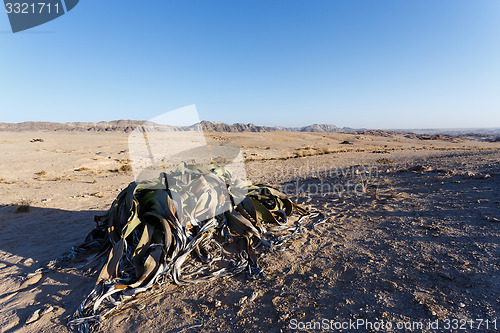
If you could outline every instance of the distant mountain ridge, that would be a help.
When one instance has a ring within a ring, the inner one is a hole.
[[[0,131],[63,131],[86,132],[123,132],[127,133],[148,122],[145,121],[129,120],[116,120],[114,121],[104,121],[96,123],[84,122],[55,123],[53,122],[34,122],[10,123],[0,123]],[[240,123],[236,123],[231,125],[221,122],[201,121],[200,125],[204,131],[223,132],[261,132],[284,131],[307,132],[340,132],[353,129],[342,129],[334,125],[322,124],[317,124],[301,127],[283,127],[279,126],[273,127],[256,125],[251,123],[246,124]],[[173,130],[182,131],[192,128],[198,124],[185,127],[180,126],[156,125],[153,126],[158,130]]]
[[[404,132],[409,132],[417,134],[426,134],[433,135],[437,134],[452,135],[478,135],[476,134],[483,135],[500,135],[500,127],[492,127],[490,128],[445,128],[439,129],[441,128],[429,129],[393,129],[393,131]]]
[[[0,123],[0,131],[79,131],[94,131],[99,132],[103,131],[110,132],[131,132],[137,127],[145,123],[145,121],[122,120],[106,122],[104,121],[98,123],[84,122],[54,123],[56,122],[37,122],[7,123]]]
[[[273,127],[265,126],[260,126],[249,123],[250,124],[237,123],[230,125],[220,122],[201,121],[202,129],[206,131],[223,132],[260,132],[283,131],[306,132],[341,132],[345,130],[334,125],[322,124],[315,124],[302,127],[289,127],[277,126]]]
[[[426,134],[433,135],[440,134],[452,136],[496,136],[500,135],[500,128],[445,129],[403,129],[381,130],[358,129],[346,127],[341,128],[334,125],[326,124],[314,124],[301,127],[265,126],[261,126],[250,123],[246,124],[242,123],[237,123],[230,125],[222,122],[204,121],[200,123],[189,126],[172,126],[156,124],[142,120],[116,120],[112,121],[103,121],[95,123],[89,122],[70,122],[66,123],[42,122],[0,123],[0,131],[9,131],[13,132],[28,131],[59,131],[82,132],[122,132],[127,133],[131,132],[136,128],[145,124],[152,125],[155,130],[160,131],[183,131],[188,130],[200,125],[203,130],[209,132],[266,132],[281,131],[304,132],[321,132],[325,133],[348,132],[356,132],[360,134],[380,135],[385,136],[395,132],[412,133],[415,135],[422,135]]]

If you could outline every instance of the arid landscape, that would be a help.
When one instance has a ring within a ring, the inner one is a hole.
[[[448,136],[372,130],[318,132],[273,130],[257,131],[245,127],[240,131],[206,133],[207,142],[229,142],[243,150],[247,175],[252,182],[270,184],[279,188],[304,207],[321,211],[329,219],[316,225],[311,220],[285,251],[271,253],[263,259],[267,278],[252,280],[243,274],[230,279],[187,286],[172,286],[149,293],[104,321],[102,330],[106,332],[262,332],[311,331],[316,321],[338,331],[338,324],[356,322],[360,327],[342,327],[344,332],[410,332],[465,331],[497,332],[500,327],[500,142],[491,135]],[[27,127],[20,132],[4,126],[0,134],[0,332],[69,332],[68,319],[91,290],[97,278],[80,271],[53,271],[23,281],[24,276],[79,244],[95,225],[93,216],[105,212],[119,192],[134,180],[130,165],[127,141],[129,131],[127,125],[108,131]],[[393,328],[377,329],[369,324],[391,323]]]

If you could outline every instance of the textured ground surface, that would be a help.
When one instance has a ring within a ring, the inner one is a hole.
[[[267,265],[268,279],[250,280],[244,275],[231,279],[184,287],[173,286],[145,298],[105,321],[103,329],[107,331],[169,332],[190,331],[261,331],[272,332],[289,331],[315,321],[372,323],[391,322],[396,333],[396,323],[413,325],[416,331],[432,332],[427,324],[437,322],[444,328],[448,320],[497,319],[500,311],[500,193],[500,148],[498,143],[458,140],[420,140],[399,135],[377,136],[349,134],[269,133],[227,133],[211,135],[213,140],[232,142],[242,147],[247,157],[247,173],[251,180],[278,185],[302,205],[323,210],[331,219],[314,227],[311,223],[287,251],[270,254],[262,263]],[[0,194],[0,332],[69,332],[65,324],[85,295],[91,290],[96,277],[75,273],[53,272],[23,283],[19,277],[81,242],[93,226],[93,215],[107,209],[120,190],[134,179],[126,167],[128,160],[126,135],[114,133],[15,133],[1,132]],[[30,212],[16,213],[16,205],[23,201],[30,202]],[[25,322],[38,310],[48,311],[30,325]],[[467,331],[477,331],[478,321],[466,322]],[[34,138],[43,138],[44,142],[29,142]],[[371,331],[363,325],[357,331]]]

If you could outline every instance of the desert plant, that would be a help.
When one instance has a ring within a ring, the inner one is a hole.
[[[40,273],[47,269],[62,267],[63,263],[92,251],[98,252],[84,267],[97,267],[96,272],[100,271],[95,287],[77,310],[69,324],[84,331],[89,329],[129,299],[155,285],[162,285],[169,282],[181,285],[229,277],[246,271],[253,278],[265,274],[258,262],[257,250],[268,251],[285,248],[286,242],[302,230],[302,224],[305,218],[321,214],[309,212],[294,203],[284,194],[272,187],[260,184],[253,185],[241,180],[233,180],[230,173],[224,168],[212,166],[208,169],[183,164],[175,171],[169,174],[161,173],[158,179],[132,183],[120,193],[105,215],[95,217],[96,227],[88,235],[83,243],[66,256],[52,262],[44,269],[39,269],[36,273]]]

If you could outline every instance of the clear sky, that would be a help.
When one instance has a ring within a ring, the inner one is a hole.
[[[231,0],[123,1],[82,0],[72,11],[53,21],[25,32],[11,34],[6,12],[0,13],[0,122],[45,121],[95,121],[121,119],[150,119],[162,113],[195,103],[202,119],[231,123],[240,122],[267,125],[301,126],[314,123],[326,123],[342,126],[376,128],[421,128],[500,127],[500,0],[386,0],[258,1]]]

